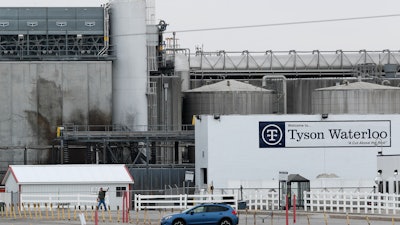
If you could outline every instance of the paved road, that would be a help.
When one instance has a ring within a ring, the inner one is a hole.
[[[326,214],[316,213],[310,214],[302,212],[299,212],[296,217],[296,223],[294,223],[292,214],[289,218],[288,224],[293,225],[350,225],[392,225],[392,216],[356,215],[352,215],[347,219],[346,215],[340,214]],[[56,219],[48,218],[21,218],[18,216],[8,217],[0,216],[0,224],[5,225],[82,225],[78,217],[69,220],[65,218]],[[286,225],[286,218],[284,212],[277,212],[273,215],[270,214],[272,213],[252,212],[247,213],[243,212],[239,215],[240,219],[240,225]],[[157,211],[151,211],[147,212],[131,212],[129,224],[142,225],[158,225],[160,217],[165,214]],[[104,214],[103,218],[101,213],[98,225],[123,225],[120,215],[119,217],[115,211],[110,214]],[[86,222],[87,225],[95,224],[93,219],[89,218]],[[396,216],[394,224],[400,224],[400,216]]]

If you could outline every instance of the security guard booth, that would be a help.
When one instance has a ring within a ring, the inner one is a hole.
[[[296,203],[295,203],[297,208],[302,207],[304,207],[304,191],[310,191],[310,181],[302,176],[298,174],[291,174],[288,176],[287,185],[287,190],[288,202],[289,208],[293,206],[293,196],[296,195]]]

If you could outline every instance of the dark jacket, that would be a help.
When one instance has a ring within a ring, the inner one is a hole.
[[[104,200],[105,199],[106,191],[102,190],[103,191],[99,191],[98,196],[99,200]]]

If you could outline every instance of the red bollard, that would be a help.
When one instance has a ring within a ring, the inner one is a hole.
[[[99,222],[98,215],[98,211],[96,208],[95,213],[95,217],[94,215],[95,218],[94,219],[95,225],[98,225],[98,220]]]
[[[288,201],[288,195],[286,195],[286,225],[289,225],[289,221],[288,216],[289,218],[289,211],[288,213],[289,208]]]
[[[296,195],[293,195],[293,223],[296,223]]]

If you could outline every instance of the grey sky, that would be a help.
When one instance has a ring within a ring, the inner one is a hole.
[[[156,20],[163,19],[169,24],[167,32],[177,31],[176,35],[181,47],[194,50],[195,46],[203,46],[204,50],[214,51],[215,50],[240,51],[244,50],[259,51],[271,50],[275,51],[288,50],[341,50],[379,50],[390,49],[396,51],[400,49],[400,31],[397,26],[400,22],[400,16],[384,18],[330,22],[280,26],[272,26],[252,28],[195,32],[180,32],[178,31],[192,30],[207,28],[258,25],[346,18],[375,16],[400,14],[400,0],[394,0],[294,0],[160,0],[156,0]],[[2,0],[0,6],[4,7],[13,6],[98,6],[108,1],[105,0],[20,0],[6,1]],[[166,37],[172,37],[172,33],[167,33]]]

